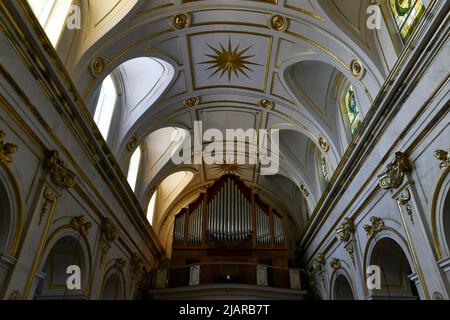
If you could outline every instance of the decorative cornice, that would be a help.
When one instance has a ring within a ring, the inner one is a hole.
[[[349,218],[345,218],[344,221],[336,231],[336,238],[341,241],[346,241],[350,240],[351,234],[355,232],[354,222],[353,219]]]
[[[92,222],[85,222],[85,217],[84,215],[80,215],[82,216],[75,217],[71,219],[71,221],[70,226],[75,230],[79,232],[83,237],[87,237],[90,229],[92,228]]]
[[[439,149],[434,152],[434,157],[442,162],[440,163],[439,167],[443,170],[446,169],[449,165],[450,167],[450,149],[447,151],[446,151]]]
[[[6,136],[6,133],[0,130],[0,162],[1,162],[7,165],[11,164],[13,162],[12,155],[13,154],[17,151],[18,147],[19,146],[9,143],[5,143],[4,140]]]
[[[329,262],[331,268],[335,271],[339,270],[341,267],[341,261],[337,258],[333,258],[330,263]]]
[[[385,226],[383,221],[381,218],[374,216],[370,218],[371,225],[364,225],[363,227],[366,232],[368,237],[372,237],[374,235],[378,232],[382,230],[384,226]]]
[[[53,150],[48,152],[44,165],[48,171],[54,183],[59,186],[67,188],[72,188],[75,184],[75,174],[69,170],[64,162],[59,158],[59,154],[57,150]]]
[[[386,170],[382,174],[378,176],[379,180],[379,184],[381,188],[386,189],[391,189],[398,188],[401,184],[403,180],[405,173],[411,172],[412,168],[407,156],[401,152],[397,152],[395,155],[395,160],[391,163],[388,164]]]
[[[110,242],[115,241],[119,236],[119,229],[116,224],[113,223],[111,219],[106,217],[105,219],[104,217],[101,223],[101,232],[104,239]]]

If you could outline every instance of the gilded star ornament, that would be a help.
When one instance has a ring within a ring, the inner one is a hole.
[[[227,174],[240,175],[242,174],[243,166],[241,165],[236,164],[232,163],[223,163],[221,164],[220,164],[213,166],[213,169],[217,171],[220,174]]]
[[[226,49],[221,42],[220,44],[220,48],[215,48],[208,44],[207,46],[214,52],[211,54],[206,54],[204,55],[212,59],[199,63],[202,64],[211,65],[205,70],[215,70],[209,77],[210,78],[219,73],[221,78],[227,73],[229,83],[231,80],[232,73],[239,79],[240,74],[246,75],[245,76],[250,79],[247,73],[249,71],[254,72],[249,66],[253,65],[256,66],[260,66],[260,65],[249,60],[256,56],[247,54],[252,47],[252,46],[247,47],[246,49],[240,50],[240,46],[239,42],[233,49],[231,38],[229,38],[228,45]]]

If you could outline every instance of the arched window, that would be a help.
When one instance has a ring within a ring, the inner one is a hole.
[[[352,136],[360,124],[361,122],[361,117],[356,97],[354,89],[352,85],[350,85],[347,90],[345,96],[344,101],[345,111],[347,115],[349,122],[350,129],[352,134]]]
[[[425,8],[423,4],[422,0],[390,0],[390,7],[394,17],[395,22],[398,28],[401,38],[405,41],[408,39],[414,28],[417,24],[425,11]]]
[[[48,37],[53,45],[56,46],[57,42],[62,31],[69,11],[73,0],[28,0],[29,4],[37,18],[44,29]]]
[[[149,202],[147,210],[147,219],[151,225],[153,224],[153,220],[155,209],[156,199],[157,195],[157,191],[155,191],[152,196]]]
[[[139,147],[138,147],[131,157],[130,163],[127,180],[128,180],[130,187],[135,191],[139,169],[140,162],[141,158],[141,151]]]
[[[94,120],[103,136],[106,140],[108,136],[112,118],[114,111],[117,97],[117,93],[115,87],[112,77],[110,75],[103,81],[100,94],[94,116]]]

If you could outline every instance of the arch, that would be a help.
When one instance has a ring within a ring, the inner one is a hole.
[[[103,88],[108,79],[113,79],[117,95],[117,101],[115,101],[114,114],[110,123],[108,141],[115,152],[118,152],[125,138],[130,135],[130,131],[140,119],[154,104],[162,95],[174,78],[175,70],[172,64],[161,58],[157,57],[149,57],[137,56],[125,61],[107,73],[103,80],[97,79],[95,84],[96,86],[87,99],[89,101],[91,113],[96,117],[96,107],[101,101]]]
[[[450,173],[450,166],[448,166],[441,175],[433,192],[433,196],[431,204],[431,226],[434,245],[434,250],[439,260],[450,256]]]
[[[59,234],[59,237],[56,237],[57,232],[50,236],[44,253],[40,268],[40,278],[34,296],[35,299],[40,300],[68,299],[88,299],[90,288],[90,278],[92,273],[91,262],[91,256],[89,248],[79,234],[72,230],[66,229]],[[67,268],[72,265],[78,266],[81,274],[80,289],[68,290],[66,283],[68,277]]]
[[[330,296],[332,300],[355,300],[354,291],[346,271],[338,270],[333,274],[334,281],[331,282],[330,292]]]
[[[0,254],[5,253],[15,257],[16,253],[17,253],[23,226],[23,217],[21,195],[18,183],[10,169],[0,162]]]
[[[370,299],[388,299],[415,300],[419,299],[419,294],[418,289],[411,279],[415,273],[414,264],[410,252],[406,243],[402,237],[393,230],[385,229],[370,239],[366,247],[364,263],[364,271],[370,265],[380,266],[381,289],[377,289],[369,290],[368,295]]]
[[[124,300],[126,297],[126,286],[124,276],[122,272],[115,267],[111,267],[105,274],[104,280],[101,289],[100,300]]]
[[[160,225],[160,223],[163,219],[164,214],[170,206],[177,198],[191,181],[195,175],[190,171],[178,171],[168,176],[160,183],[155,191],[157,194],[157,196],[153,198],[155,202],[154,207],[151,224],[156,227]]]
[[[157,176],[170,160],[175,153],[188,141],[190,136],[188,130],[177,127],[166,127],[157,130],[148,135],[142,143],[142,151],[141,162],[144,164],[141,167],[142,172],[140,181],[142,189],[144,195],[147,196],[151,188],[151,185],[154,186],[154,180]]]

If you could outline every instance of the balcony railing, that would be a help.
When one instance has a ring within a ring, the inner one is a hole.
[[[302,290],[302,269],[290,268],[283,268],[260,264],[228,262],[211,262],[206,263],[177,266],[164,269],[158,269],[155,274],[153,285],[155,289],[171,288],[215,284],[234,284],[251,285],[298,290]]]

